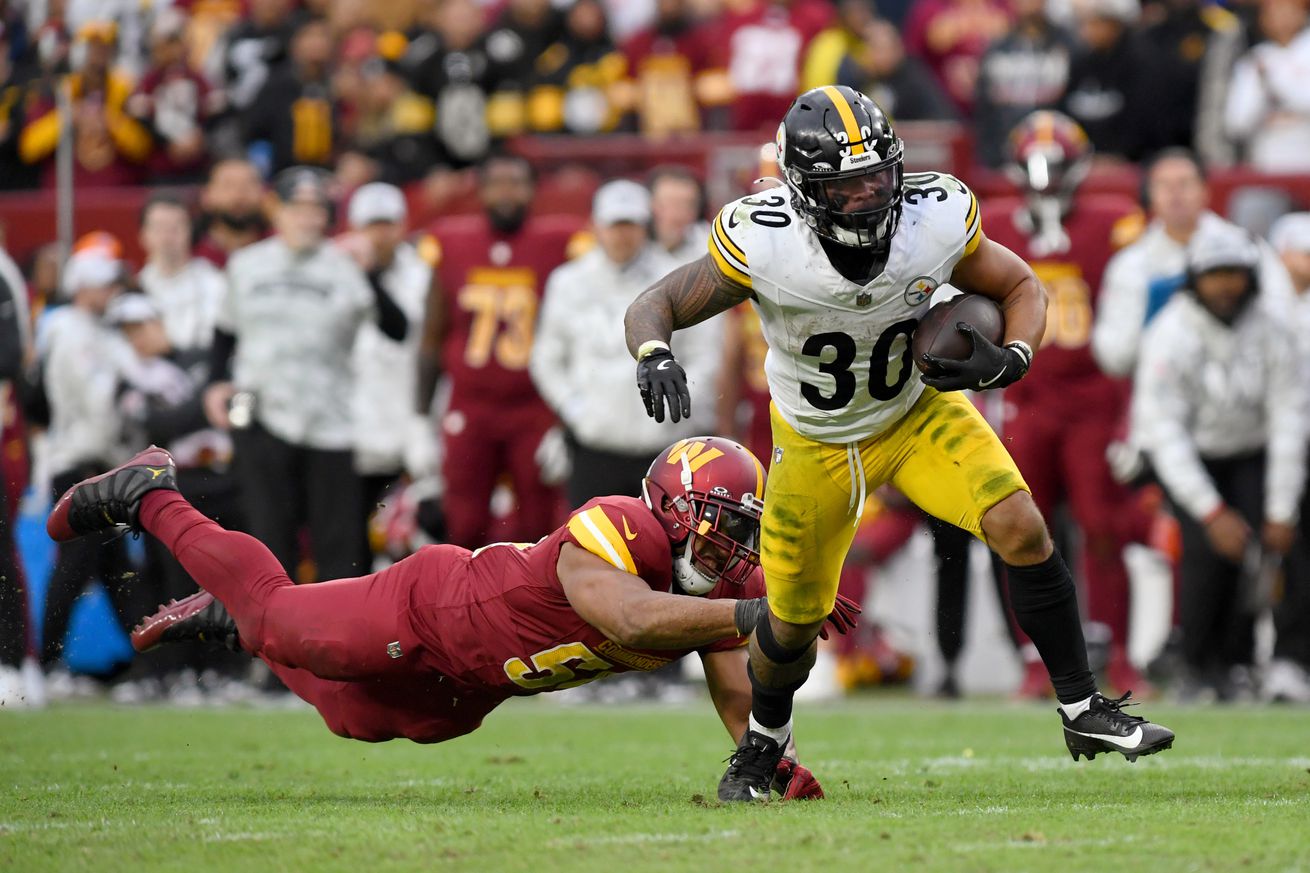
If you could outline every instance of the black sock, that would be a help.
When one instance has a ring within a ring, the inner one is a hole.
[[[1074,703],[1087,698],[1097,690],[1094,677],[1090,671],[1073,578],[1058,551],[1053,551],[1051,556],[1040,564],[1025,566],[1007,565],[1011,605],[1019,625],[1036,647],[1048,671],[1058,699],[1062,703]]]
[[[772,729],[782,728],[792,719],[794,694],[803,685],[804,679],[785,688],[773,688],[762,685],[756,677],[753,667],[748,664],[748,676],[752,686],[752,703],[751,714],[761,726]]]
[[[813,661],[812,656],[808,664],[798,664],[805,656],[813,652],[813,641],[798,649],[786,649],[775,639],[768,614],[764,614],[756,626],[755,641],[761,654],[780,668],[794,664],[800,668],[800,677],[784,687],[773,687],[765,685],[757,678],[752,664],[748,664],[748,677],[752,686],[752,716],[761,726],[772,729],[784,727],[792,717],[794,693],[803,685]]]

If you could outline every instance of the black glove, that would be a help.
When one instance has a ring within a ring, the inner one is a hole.
[[[921,377],[924,383],[940,391],[974,390],[978,391],[1005,387],[1019,380],[1027,371],[1029,361],[1017,348],[997,346],[967,323],[959,322],[955,328],[970,339],[972,351],[967,359],[946,359],[927,354],[922,355],[923,361],[937,371],[937,375],[925,375]]]
[[[690,399],[685,371],[675,359],[671,351],[664,349],[657,349],[642,357],[637,364],[637,382],[647,413],[658,422],[664,422],[664,405],[667,398],[670,419],[676,423],[690,415]]]
[[[838,594],[833,612],[829,615],[820,630],[820,637],[826,640],[829,636],[827,624],[831,624],[837,633],[845,635],[855,628],[858,615],[863,611],[857,602]],[[767,598],[761,597],[752,599],[738,600],[735,607],[734,622],[740,636],[749,637],[759,622],[768,612]]]

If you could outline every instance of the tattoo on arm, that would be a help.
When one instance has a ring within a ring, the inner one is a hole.
[[[672,272],[646,290],[629,306],[625,318],[625,331],[628,348],[635,358],[640,345],[650,340],[669,341],[674,330],[689,327],[729,309],[750,298],[752,291],[723,274],[707,255]]]

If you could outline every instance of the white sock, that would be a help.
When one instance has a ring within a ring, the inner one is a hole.
[[[1065,704],[1059,704],[1067,718],[1072,721],[1088,710],[1093,697],[1089,697],[1077,702]]]
[[[770,728],[762,726],[755,718],[752,712],[749,721],[749,730],[769,737],[775,741],[781,746],[785,747],[792,734],[792,721],[790,718],[784,726],[777,728]]]

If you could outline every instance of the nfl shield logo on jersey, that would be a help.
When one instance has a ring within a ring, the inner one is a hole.
[[[869,305],[872,299],[871,293],[865,292],[859,293],[856,298],[856,304],[861,307]]]

